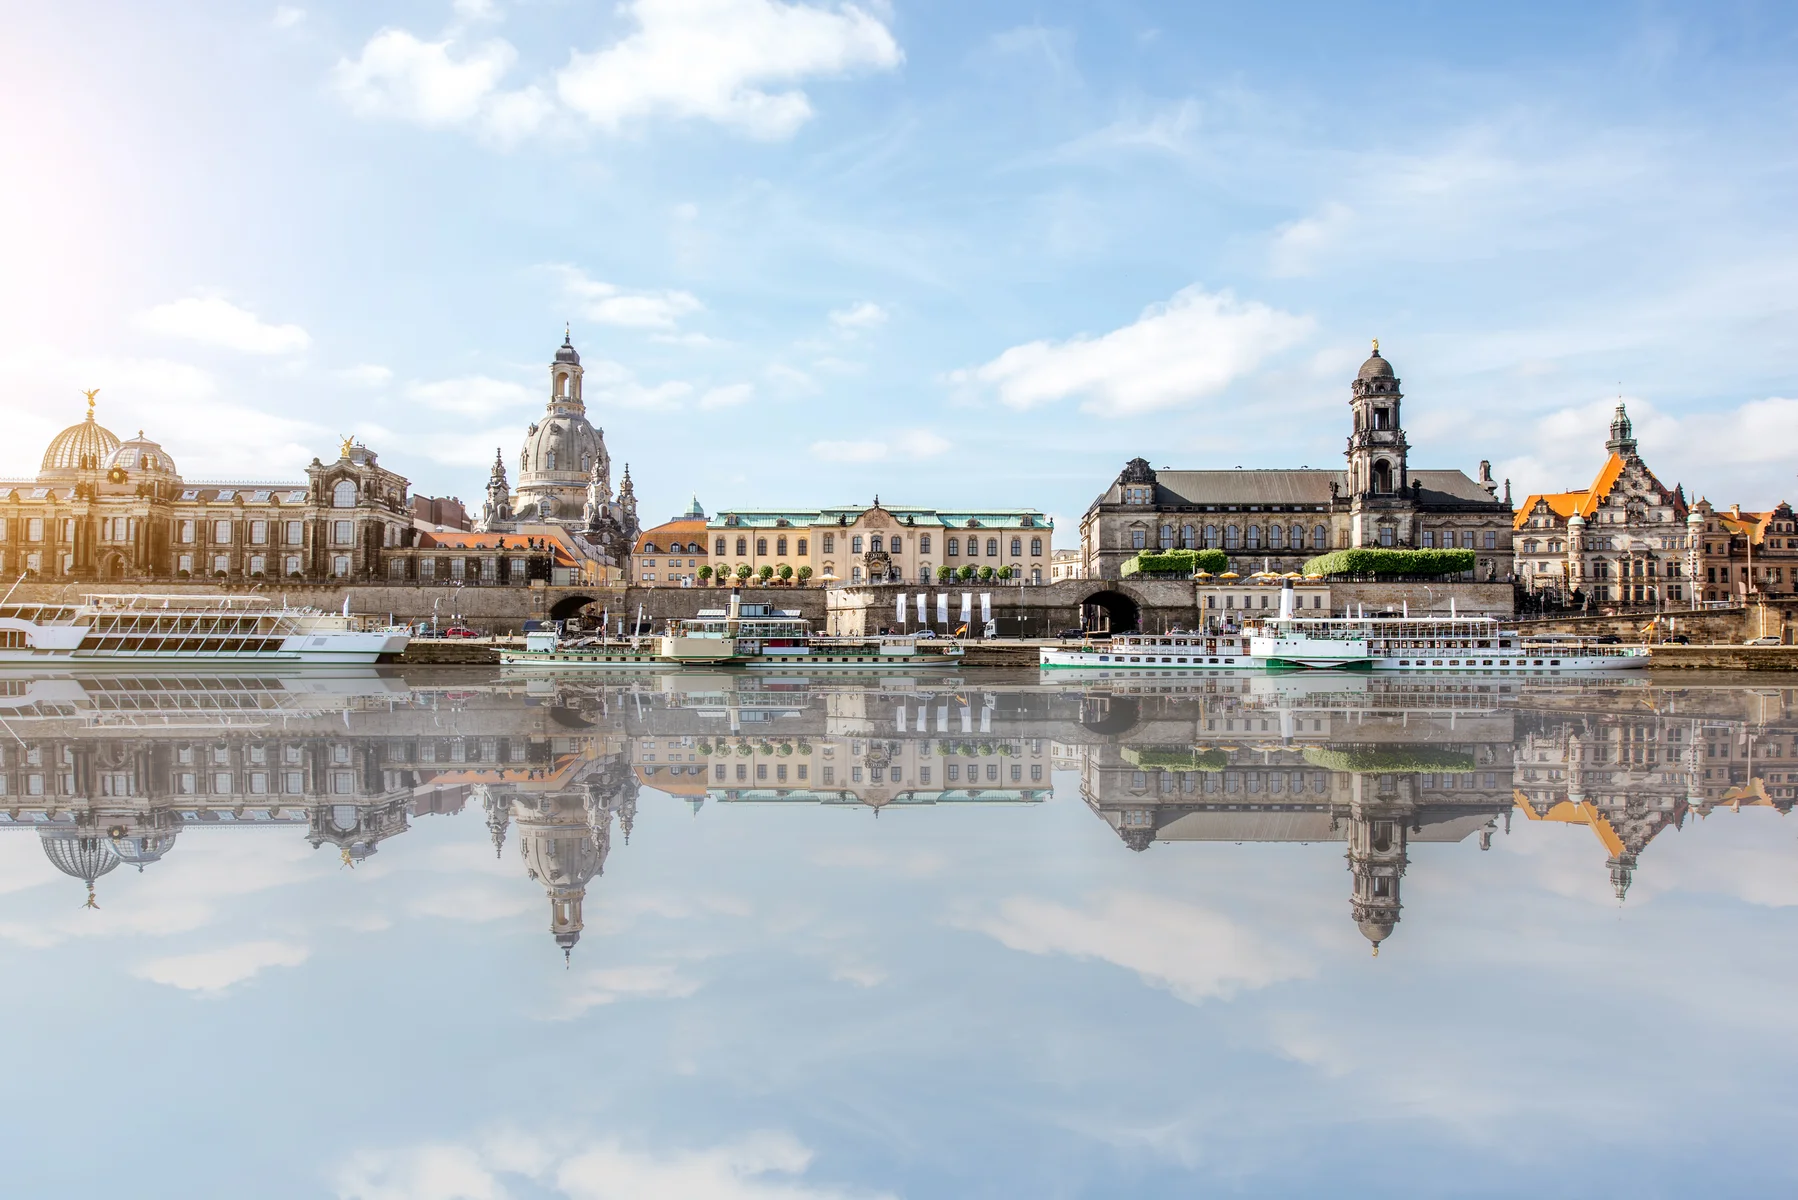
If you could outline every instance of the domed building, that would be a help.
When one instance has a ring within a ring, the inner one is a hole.
[[[583,369],[578,352],[572,345],[570,330],[549,365],[550,391],[544,415],[530,425],[519,453],[516,491],[508,491],[503,457],[497,454],[477,531],[515,533],[534,525],[557,525],[587,544],[609,565],[622,566],[628,558],[630,546],[639,531],[634,492],[627,466],[615,496],[612,487],[612,464],[602,430],[590,423],[582,395]]]
[[[100,472],[106,461],[121,444],[118,437],[95,420],[95,390],[87,394],[88,408],[85,420],[66,428],[54,437],[45,451],[38,476],[39,483],[73,482]]]
[[[85,882],[87,889],[86,907],[98,907],[95,892],[96,880],[115,869],[123,862],[109,840],[83,828],[72,827],[40,830],[40,841],[47,858],[60,872]]]
[[[117,473],[127,477],[136,476],[141,478],[180,482],[180,474],[171,456],[156,442],[147,438],[140,429],[134,438],[119,444],[104,461],[103,467],[109,475]]]

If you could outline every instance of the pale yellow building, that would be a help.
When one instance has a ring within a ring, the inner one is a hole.
[[[759,578],[765,566],[780,580],[784,566],[795,584],[803,572],[810,584],[849,585],[876,583],[935,584],[943,567],[959,573],[965,567],[1028,583],[1044,583],[1050,580],[1053,522],[1037,509],[989,509],[960,511],[883,507],[877,500],[873,506],[804,510],[723,510],[705,523],[710,561],[721,577],[739,577],[739,568],[748,568],[750,578]]]

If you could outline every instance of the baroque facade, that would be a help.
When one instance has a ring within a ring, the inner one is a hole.
[[[0,569],[7,577],[73,581],[288,580],[307,582],[369,582],[388,576],[387,560],[414,543],[407,479],[382,467],[371,449],[346,438],[333,462],[312,460],[304,482],[212,483],[184,478],[169,452],[142,432],[123,441],[97,421],[92,392],[85,419],[57,434],[45,451],[35,480],[0,481]]]
[[[516,533],[528,526],[557,525],[588,545],[607,566],[624,569],[639,528],[634,487],[627,464],[615,495],[611,483],[611,462],[602,431],[589,421],[583,397],[583,366],[568,334],[549,365],[550,387],[544,416],[529,426],[519,454],[517,489],[510,489],[503,454],[497,450],[476,530],[483,533]]]
[[[1046,583],[1050,574],[1053,521],[1036,509],[947,510],[882,506],[877,496],[871,506],[796,510],[725,510],[705,523],[714,571],[733,574],[746,567],[752,577],[764,568],[790,567],[796,576],[802,566],[821,583],[934,583],[940,567],[1009,568],[1009,578],[1027,583]]]
[[[1512,515],[1507,483],[1503,501],[1484,461],[1477,482],[1462,471],[1414,469],[1408,459],[1410,445],[1402,423],[1400,381],[1376,344],[1351,385],[1351,426],[1343,469],[1205,470],[1154,469],[1143,457],[1132,460],[1109,488],[1092,503],[1081,521],[1081,559],[1085,577],[1116,579],[1124,562],[1144,549],[1224,549],[1245,566],[1296,571],[1308,557],[1350,547],[1457,548],[1476,552],[1476,581],[1506,579],[1510,568]]]
[[[1641,459],[1624,403],[1618,402],[1611,425],[1606,459],[1590,487],[1563,492],[1529,495],[1515,514],[1513,540],[1516,577],[1530,593],[1568,603],[1624,604],[1649,606],[1684,605],[1700,598],[1691,585],[1700,567],[1694,534],[1704,520],[1688,509],[1682,487],[1666,488]]]

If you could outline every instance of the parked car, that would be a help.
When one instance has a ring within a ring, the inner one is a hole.
[[[1751,646],[1778,646],[1783,644],[1780,636],[1768,635],[1748,640],[1744,645]]]
[[[526,633],[537,632],[561,632],[563,622],[548,620],[525,620],[522,626],[522,632]]]
[[[1082,639],[1087,636],[1084,630],[1078,629],[1067,629],[1060,632],[1057,636],[1063,640],[1072,640]]]
[[[1595,644],[1604,645],[1610,645],[1621,644],[1622,639],[1619,635],[1611,634],[1599,636],[1595,640]]]
[[[476,631],[465,626],[450,626],[442,631],[441,636],[448,638],[475,638],[480,636]]]
[[[1671,644],[1686,645],[1690,644],[1690,636],[1682,634],[1677,634],[1667,638],[1666,641]]]

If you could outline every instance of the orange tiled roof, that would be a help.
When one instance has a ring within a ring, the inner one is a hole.
[[[1514,528],[1521,530],[1539,502],[1546,502],[1552,511],[1564,520],[1579,512],[1586,500],[1588,493],[1583,490],[1569,492],[1546,494],[1533,494],[1527,497],[1514,516]]]
[[[1614,451],[1601,468],[1592,485],[1588,489],[1549,494],[1533,494],[1527,498],[1514,517],[1514,529],[1522,529],[1530,512],[1534,509],[1538,501],[1546,501],[1551,509],[1565,521],[1577,512],[1583,519],[1591,517],[1618,481],[1624,466],[1624,460]]]
[[[706,538],[706,520],[696,518],[671,521],[644,531],[640,534],[633,548],[633,553],[643,553],[647,545],[654,544],[661,552],[672,539],[685,544],[697,544],[702,548],[696,553],[704,553]]]

